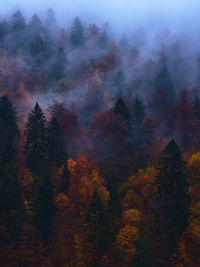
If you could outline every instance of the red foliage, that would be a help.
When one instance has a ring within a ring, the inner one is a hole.
[[[51,115],[56,117],[61,127],[61,129],[63,133],[67,143],[71,140],[76,132],[78,125],[78,118],[75,113],[72,112],[68,110],[63,102],[54,101],[53,105],[50,106],[49,110],[51,114]]]

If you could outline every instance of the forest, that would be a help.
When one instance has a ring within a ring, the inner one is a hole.
[[[144,29],[138,29],[132,39],[124,34],[121,38],[116,37],[108,23],[102,25],[88,24],[77,17],[67,28],[58,25],[53,9],[48,9],[46,18],[42,19],[35,13],[28,21],[19,9],[9,17],[1,17],[0,22],[0,267],[44,267],[48,266],[65,267],[200,267],[200,57],[194,53],[188,53],[186,40],[180,36],[150,47],[145,46]]]

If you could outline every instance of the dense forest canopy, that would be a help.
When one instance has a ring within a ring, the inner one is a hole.
[[[77,16],[68,27],[60,26],[53,10],[48,9],[45,20],[35,13],[28,21],[19,9],[9,17],[2,17],[0,21],[0,266],[45,266],[110,267],[115,266],[156,267],[196,267],[200,266],[200,108],[200,69],[199,48],[193,51],[188,48],[187,37],[179,37],[162,38],[150,48],[144,37],[146,29],[140,28],[135,32],[134,37],[124,34],[118,39],[107,24],[88,23]]]

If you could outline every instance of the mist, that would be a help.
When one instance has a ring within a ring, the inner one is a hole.
[[[134,28],[140,26],[144,26],[148,28],[148,30],[156,30],[167,27],[171,31],[181,31],[185,32],[197,29],[198,21],[198,11],[200,7],[200,4],[198,0],[175,0],[177,1],[170,0],[166,1],[150,0],[149,1],[143,0],[127,0],[123,1],[121,0],[117,1],[111,0],[110,1],[100,0],[89,1],[79,0],[70,1],[60,0],[57,1],[53,0],[36,0],[32,1],[20,0],[17,1],[9,0],[1,4],[1,15],[10,14],[13,10],[20,9],[23,11],[27,19],[35,13],[37,13],[44,16],[45,12],[48,8],[52,8],[55,11],[58,22],[65,25],[72,21],[73,18],[78,15],[87,22],[98,22],[108,21],[114,28],[115,32],[120,33],[124,31],[130,31]]]

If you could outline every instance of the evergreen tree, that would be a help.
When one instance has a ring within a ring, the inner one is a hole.
[[[16,153],[15,144],[16,141],[18,136],[18,131],[17,124],[16,111],[12,103],[8,98],[7,96],[2,96],[0,99],[0,133],[1,137],[0,142],[0,168],[4,168],[7,164],[13,161]]]
[[[42,110],[37,102],[34,108],[31,112],[28,117],[28,120],[26,124],[26,129],[25,131],[26,135],[25,154],[28,168],[37,176],[39,176],[43,174],[47,166],[48,155],[47,154],[47,138],[45,124],[45,117]]]
[[[111,178],[111,179],[107,181],[107,188],[110,194],[109,205],[109,211],[113,214],[111,215],[115,215],[115,216],[120,218],[122,213],[122,208],[120,204],[120,201],[119,196],[117,190],[117,185],[115,181],[114,183],[114,179]]]
[[[18,234],[19,232],[24,213],[23,202],[20,196],[20,188],[18,180],[14,166],[14,158],[16,154],[16,144],[18,137],[17,119],[16,115],[16,111],[13,106],[11,101],[9,100],[7,96],[2,96],[0,99],[0,133],[1,137],[0,142],[0,219],[6,227],[8,227],[10,234]]]
[[[124,86],[124,84],[125,80],[124,75],[122,71],[118,71],[116,77],[114,81],[114,86],[116,87],[117,91],[117,92],[119,95],[122,94]]]
[[[56,209],[54,201],[53,187],[51,181],[48,176],[45,175],[44,178],[43,183],[40,188],[39,194],[35,204],[35,215],[33,221],[39,232],[44,241],[47,241],[50,234],[51,234],[52,230],[52,220],[55,213]]]
[[[28,25],[28,29],[31,36],[33,39],[33,35],[39,34],[41,32],[42,28],[42,23],[40,19],[36,13],[34,16],[33,15]]]
[[[133,128],[133,130],[137,130],[139,126],[140,126],[145,115],[145,111],[143,103],[138,97],[139,96],[136,96],[133,101],[133,105],[131,113],[131,124]]]
[[[166,90],[167,92],[168,97],[171,104],[174,104],[176,101],[177,96],[176,95],[175,89],[173,83],[171,79],[171,77],[166,66],[164,66],[160,71],[156,77],[154,83],[156,89],[159,90],[159,89]]]
[[[60,80],[63,76],[65,69],[65,67],[67,62],[67,58],[63,49],[64,48],[59,48],[59,49],[56,56],[54,63],[52,67],[52,73],[53,77],[57,80]]]
[[[122,98],[120,97],[116,103],[113,109],[113,110],[115,114],[120,114],[123,118],[124,120],[128,120],[129,118],[129,112]]]
[[[129,50],[129,42],[126,35],[124,34],[121,39],[119,43],[121,50],[124,55],[127,55]]]
[[[136,252],[133,253],[131,262],[130,267],[154,267],[156,266],[153,259],[153,254],[152,256],[150,245],[148,241],[147,237],[143,230],[141,230],[139,236],[139,237],[136,243]]]
[[[64,138],[61,132],[60,126],[56,118],[57,117],[53,117],[50,122],[48,129],[48,152],[49,160],[52,161],[56,162],[57,166],[61,166],[62,164],[66,163],[67,160],[67,156],[66,145],[64,141]]]
[[[13,162],[11,162],[5,167],[0,169],[0,220],[7,228],[9,233],[14,237],[20,234],[21,227],[23,222],[24,222],[25,216],[25,210],[23,201],[21,197],[21,190],[15,168],[13,166]]]
[[[112,232],[110,222],[108,216],[105,211],[98,194],[95,190],[93,197],[93,198],[90,204],[87,215],[87,221],[90,233],[89,239],[94,245],[94,247],[96,252],[96,256],[99,257],[105,255],[109,248],[111,244],[113,236],[112,237]]]
[[[14,32],[16,32],[25,30],[26,27],[26,23],[24,18],[20,10],[17,11],[12,15],[11,20],[11,30]]]
[[[84,45],[85,41],[84,35],[84,31],[83,26],[79,18],[77,17],[76,17],[73,23],[71,30],[71,36],[70,34],[71,44],[72,48],[75,49]]]
[[[156,243],[156,251],[158,254],[158,258],[160,258],[162,262],[160,266],[166,266],[166,264],[169,264],[169,259],[172,255],[176,246],[176,243],[180,238],[182,234],[186,228],[188,224],[188,208],[189,202],[188,189],[186,169],[185,163],[182,157],[182,154],[174,140],[172,140],[165,148],[161,154],[158,163],[158,174],[156,178],[157,190],[155,194],[155,208],[154,227],[154,231]]]
[[[100,37],[99,44],[100,48],[105,49],[107,48],[108,42],[108,35],[106,30],[104,29]]]
[[[0,39],[1,41],[6,37],[9,32],[9,26],[6,20],[4,18],[4,20],[0,22]]]
[[[50,8],[49,8],[46,13],[47,16],[46,17],[45,23],[48,28],[50,28],[55,27],[56,23],[55,12]]]
[[[196,122],[199,128],[200,126],[200,101],[198,96],[196,96],[194,101],[193,108],[196,121]]]
[[[46,51],[46,47],[47,48],[45,43],[43,39],[42,39],[40,35],[38,35],[33,39],[35,40],[32,40],[29,46],[29,50],[32,56],[38,58],[38,56],[42,56]]]

